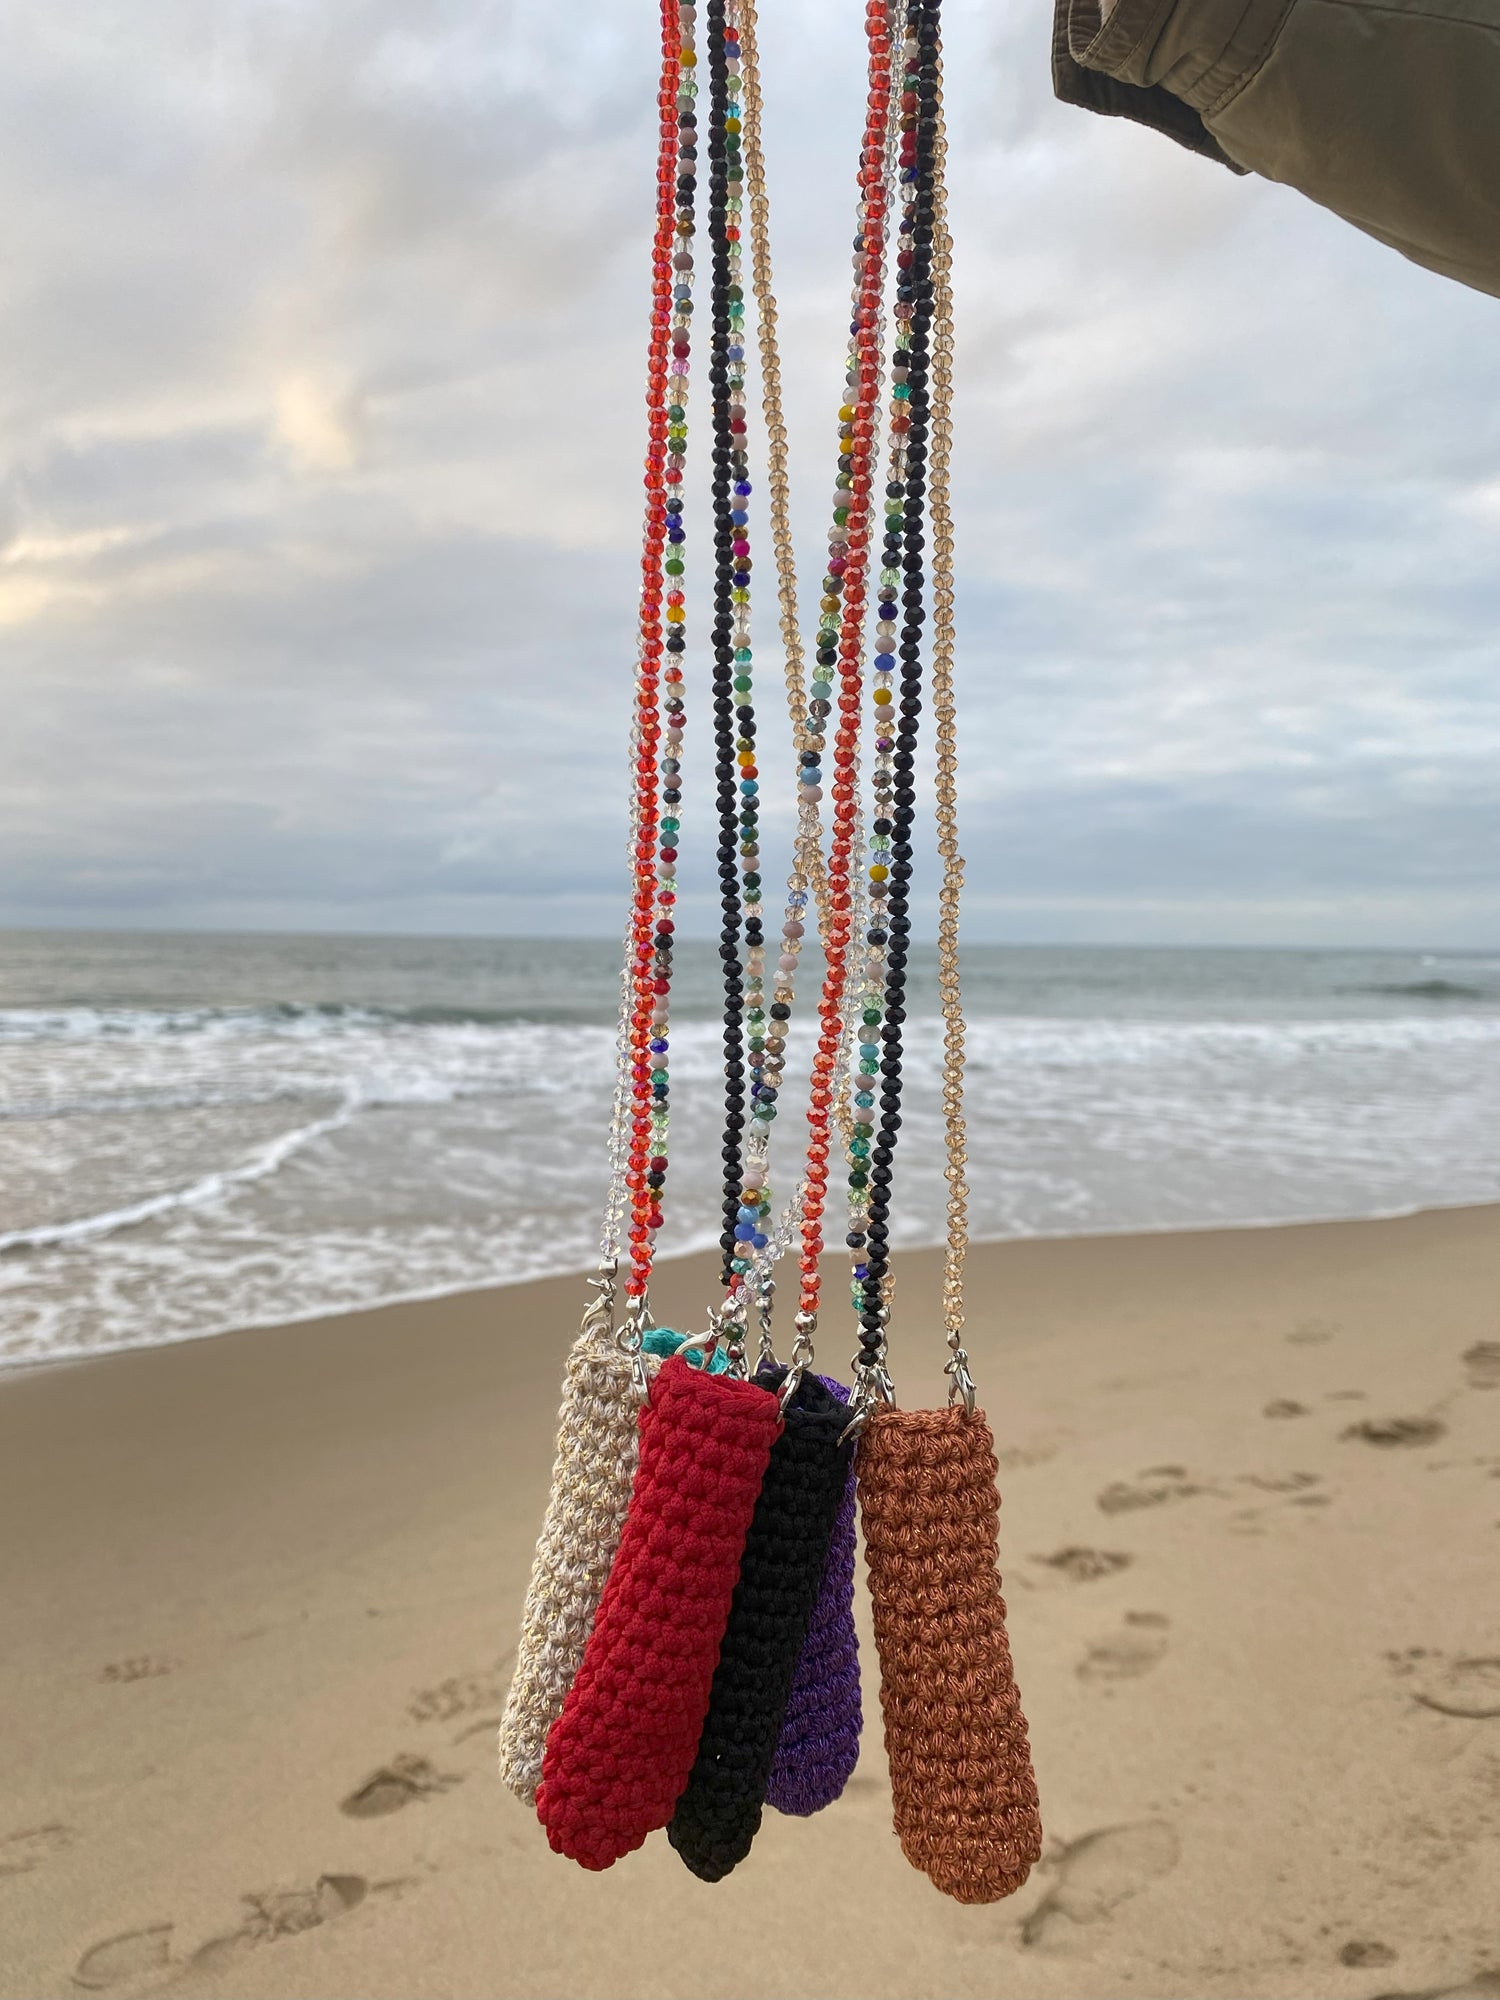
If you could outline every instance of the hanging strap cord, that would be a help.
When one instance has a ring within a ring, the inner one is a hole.
[[[960,984],[959,927],[964,864],[959,845],[957,818],[957,742],[954,682],[954,536],[950,501],[954,332],[951,274],[952,239],[948,228],[946,178],[947,142],[943,102],[941,50],[934,48],[930,100],[932,123],[932,313],[928,510],[931,533],[932,628],[931,685],[937,760],[936,791],[937,843],[942,872],[938,932],[939,988],[944,1031],[942,1095],[946,1152],[947,1224],[942,1296],[944,1322],[949,1350],[950,1402],[962,1395],[968,1414],[975,1408],[975,1386],[962,1340],[964,1321],[964,1277],[968,1240],[967,1144],[964,1111],[965,1023]]]

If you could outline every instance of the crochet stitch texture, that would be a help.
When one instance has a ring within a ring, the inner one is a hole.
[[[668,1822],[692,1770],[745,1541],[780,1420],[776,1398],[755,1383],[702,1373],[675,1357],[663,1363],[640,1420],[639,1465],[619,1546],[578,1673],[547,1742],[536,1808],[553,1849],[594,1870],[606,1868]]]
[[[577,1341],[567,1363],[551,1490],[525,1600],[517,1659],[498,1737],[501,1779],[528,1805],[535,1799],[547,1736],[576,1676],[619,1542],[637,1462],[639,1401],[630,1358],[588,1333]],[[649,1375],[660,1365],[654,1358],[643,1357]]]
[[[858,1647],[853,1608],[856,1559],[855,1504],[857,1465],[851,1462],[834,1525],[818,1593],[793,1678],[766,1793],[766,1802],[783,1814],[806,1817],[834,1802],[842,1793],[857,1764],[863,1722]],[[849,1389],[832,1377],[817,1378],[840,1403],[848,1401]]]
[[[860,1492],[896,1828],[906,1858],[960,1903],[990,1903],[1019,1889],[1039,1855],[1042,1840],[1036,1784],[1009,1649],[997,1565],[999,1500],[992,1435],[982,1412],[967,1417],[961,1407],[921,1411],[882,1410],[873,1415],[860,1442]]]
[[[762,1818],[764,1801],[789,1693],[828,1555],[833,1526],[848,1483],[854,1443],[843,1441],[850,1411],[814,1374],[803,1376],[785,1413],[785,1427],[774,1445],[749,1530],[695,1761],[668,1828],[669,1840],[692,1872],[707,1882],[720,1880],[748,1853]],[[755,1380],[779,1391],[787,1371],[780,1367],[759,1373]]]

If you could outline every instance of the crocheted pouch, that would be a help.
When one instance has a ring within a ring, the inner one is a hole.
[[[695,1761],[668,1828],[670,1842],[693,1873],[708,1881],[718,1881],[746,1856],[761,1823],[764,1800],[792,1681],[827,1559],[833,1526],[848,1483],[854,1443],[843,1440],[851,1413],[814,1374],[799,1381],[785,1413],[785,1427],[774,1445],[749,1530]],[[779,1392],[787,1371],[780,1367],[757,1374],[756,1381]]]
[[[766,1793],[766,1802],[783,1814],[808,1817],[840,1797],[858,1762],[862,1720],[858,1646],[854,1620],[856,1466],[850,1463],[806,1637],[798,1657]],[[840,1403],[848,1401],[849,1389],[833,1377],[817,1378]]]
[[[867,1555],[896,1831],[907,1858],[946,1893],[963,1903],[990,1903],[1018,1890],[1041,1852],[1038,1794],[1009,1650],[997,1563],[999,1501],[992,1436],[984,1416],[958,1407],[936,1410],[880,1410],[872,1415],[859,1444],[859,1492]]]
[[[618,1544],[637,1464],[640,1402],[630,1359],[612,1343],[603,1346],[595,1333],[579,1338],[568,1361],[550,1497],[527,1591],[516,1664],[499,1731],[500,1777],[525,1803],[534,1804],[547,1736],[577,1673]],[[663,1360],[676,1352],[686,1335],[658,1327],[644,1335],[642,1359],[649,1380]],[[728,1365],[717,1348],[708,1362],[712,1373],[723,1373]]]
[[[630,1357],[586,1334],[577,1341],[567,1363],[551,1490],[525,1600],[517,1659],[500,1729],[499,1766],[502,1780],[528,1805],[535,1799],[547,1736],[576,1676],[619,1542],[637,1462],[639,1398]],[[643,1357],[649,1375],[660,1365],[654,1358]]]
[[[639,1464],[618,1549],[578,1673],[547,1740],[536,1810],[553,1848],[591,1869],[605,1869],[667,1823],[692,1769],[748,1529],[781,1418],[776,1397],[758,1384],[702,1373],[675,1357],[663,1363],[641,1417]]]

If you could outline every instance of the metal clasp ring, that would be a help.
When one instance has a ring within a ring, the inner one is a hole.
[[[795,1320],[796,1336],[786,1376],[779,1392],[779,1407],[784,1416],[814,1356],[814,1336],[817,1323],[816,1314],[805,1310],[799,1310]]]
[[[616,1333],[617,1346],[631,1361],[634,1385],[640,1398],[644,1401],[649,1392],[649,1383],[642,1352],[644,1334],[654,1326],[647,1295],[633,1295],[628,1299],[624,1318]]]
[[[759,1277],[757,1293],[758,1352],[757,1369],[777,1366],[772,1330],[773,1297],[776,1287],[776,1280],[767,1272]]]
[[[857,1357],[854,1366],[855,1384],[850,1406],[854,1414],[844,1434],[848,1438],[858,1437],[878,1404],[893,1408],[896,1402],[895,1386],[882,1357],[873,1363],[863,1363]]]
[[[685,1339],[676,1350],[678,1357],[698,1352],[710,1356],[718,1343],[722,1340],[729,1367],[727,1372],[743,1380],[747,1372],[744,1339],[744,1310],[742,1302],[730,1301],[721,1307],[710,1309],[708,1331]]]
[[[954,1348],[951,1359],[945,1365],[944,1372],[950,1379],[948,1403],[951,1408],[959,1395],[963,1397],[966,1416],[972,1417],[975,1411],[977,1386],[970,1371],[968,1357],[964,1348],[960,1345]]]
[[[595,1294],[584,1310],[579,1328],[580,1339],[609,1334],[613,1325],[618,1260],[613,1257],[602,1258],[595,1275],[585,1281]]]

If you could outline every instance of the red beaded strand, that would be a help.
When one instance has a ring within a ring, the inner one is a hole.
[[[859,178],[863,199],[861,271],[854,340],[859,380],[853,403],[847,519],[848,553],[842,575],[839,639],[840,711],[834,746],[825,977],[819,1003],[819,1036],[813,1063],[808,1121],[810,1129],[803,1207],[800,1308],[809,1317],[817,1315],[835,1072],[841,1043],[846,961],[852,921],[851,858],[856,821],[856,749],[860,727],[863,627],[866,609],[872,449],[880,390],[880,328],[886,231],[885,165],[891,102],[892,44],[886,0],[865,0],[868,65],[867,106]]]
[[[635,720],[633,738],[635,775],[632,930],[634,1003],[629,1024],[633,1105],[626,1179],[631,1211],[629,1296],[645,1296],[661,1217],[657,1191],[649,1179],[659,1156],[652,1152],[652,1062],[653,1015],[670,982],[657,970],[654,937],[659,914],[669,922],[676,892],[661,885],[658,875],[660,721],[659,693],[664,642],[662,613],[680,609],[680,591],[672,594],[677,603],[665,604],[669,427],[667,384],[673,340],[674,260],[678,239],[677,191],[682,39],[678,0],[661,0],[662,69],[658,96],[659,130],[657,219],[653,245],[652,307],[647,380],[648,447],[644,481],[647,496],[643,541]]]

